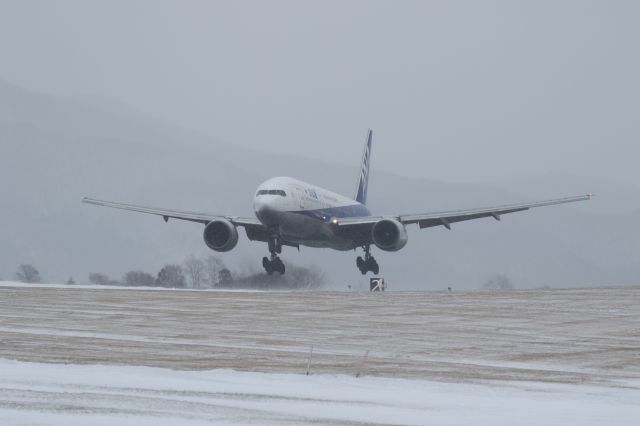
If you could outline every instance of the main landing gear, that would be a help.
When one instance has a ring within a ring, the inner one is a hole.
[[[266,257],[262,259],[263,266],[268,275],[270,275],[274,272],[279,272],[281,275],[285,273],[285,266],[281,259],[276,255],[281,253],[282,249],[282,245],[279,241],[277,237],[273,237],[269,239],[268,243],[270,254],[270,258]]]
[[[357,267],[364,276],[368,272],[373,272],[376,276],[379,272],[379,266],[374,257],[370,253],[370,247],[371,246],[367,245],[363,247],[365,254],[364,260],[362,257],[358,256],[356,260]]]

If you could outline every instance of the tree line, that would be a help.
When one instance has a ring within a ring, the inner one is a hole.
[[[218,257],[210,255],[203,258],[198,258],[192,255],[187,258],[182,264],[165,264],[156,275],[140,270],[133,270],[125,273],[120,280],[113,279],[104,273],[89,273],[89,283],[96,285],[113,285],[176,288],[193,288],[198,289],[213,288],[228,285],[231,272]]]
[[[191,255],[180,264],[166,264],[155,274],[140,270],[133,270],[125,273],[121,279],[114,279],[103,273],[95,272],[89,273],[88,282],[93,285],[116,286],[145,287],[181,288],[200,289],[223,288],[231,289],[235,288],[262,289],[313,289],[321,287],[325,281],[324,274],[316,268],[310,268],[291,265],[288,269],[286,275],[276,274],[269,276],[264,273],[231,271],[220,258],[210,255],[199,257]],[[25,283],[41,283],[42,279],[38,270],[33,265],[25,264],[19,266],[15,276],[16,280]],[[75,284],[75,280],[70,277],[66,284]]]

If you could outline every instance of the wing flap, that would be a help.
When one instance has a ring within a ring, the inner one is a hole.
[[[436,226],[443,226],[450,229],[450,224],[463,221],[483,218],[488,217],[493,217],[497,220],[500,220],[500,216],[504,214],[527,210],[529,208],[519,208],[517,209],[504,210],[487,212],[482,212],[471,214],[430,218],[419,220],[416,222],[408,222],[401,219],[399,220],[406,224],[413,223],[417,223],[421,229]]]
[[[463,221],[489,217],[499,220],[501,215],[511,213],[527,210],[533,208],[590,200],[593,194],[568,197],[526,203],[514,204],[463,210],[446,211],[427,213],[392,216],[380,216],[354,217],[337,219],[332,223],[339,228],[358,227],[372,225],[385,218],[394,218],[404,224],[418,224],[421,229],[436,226],[443,226],[450,229],[450,224]]]
[[[437,226],[444,226],[448,228],[450,223],[489,217],[493,217],[498,221],[501,215],[511,213],[528,210],[532,208],[563,204],[587,200],[591,199],[592,193],[585,195],[568,197],[524,203],[504,205],[474,209],[450,211],[407,215],[401,215],[397,218],[404,224],[408,224],[417,223],[422,228]]]
[[[175,219],[196,222],[206,224],[217,219],[224,219],[228,220],[237,226],[260,228],[265,226],[255,218],[247,218],[231,216],[219,215],[209,213],[185,211],[179,210],[158,208],[125,203],[101,200],[86,197],[82,199],[83,203],[112,208],[160,216],[167,222],[170,218]]]
[[[131,204],[94,199],[85,197],[82,201],[83,203],[118,209],[137,212],[162,216],[166,221],[170,218],[203,223],[207,223],[217,218],[223,218],[223,216],[212,214],[177,210],[143,206]]]

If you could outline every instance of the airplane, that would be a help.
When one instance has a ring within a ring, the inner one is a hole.
[[[218,252],[227,252],[235,248],[239,240],[238,227],[243,227],[249,240],[267,243],[270,256],[261,260],[267,274],[285,273],[285,266],[279,256],[283,246],[325,248],[347,251],[363,248],[364,257],[358,256],[355,264],[363,275],[368,273],[379,274],[379,265],[371,253],[372,244],[382,251],[393,252],[401,250],[408,241],[406,226],[416,224],[421,229],[438,226],[442,226],[450,230],[453,223],[482,218],[493,218],[499,221],[502,215],[526,210],[533,208],[589,200],[592,194],[532,202],[462,210],[393,215],[372,215],[366,205],[367,199],[373,132],[369,128],[367,135],[355,192],[352,198],[341,195],[311,184],[287,177],[274,177],[260,184],[255,193],[253,203],[255,217],[242,217],[158,208],[87,198],[82,198],[84,203],[161,216],[164,220],[175,219],[201,223],[205,226],[203,236],[205,244],[211,249]]]

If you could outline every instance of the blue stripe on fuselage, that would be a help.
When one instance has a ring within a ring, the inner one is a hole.
[[[291,211],[289,212],[292,213],[299,214],[325,220],[327,221],[333,218],[361,217],[366,216],[370,216],[371,214],[367,207],[361,204],[347,205],[349,206],[334,207],[322,209],[309,210]]]

